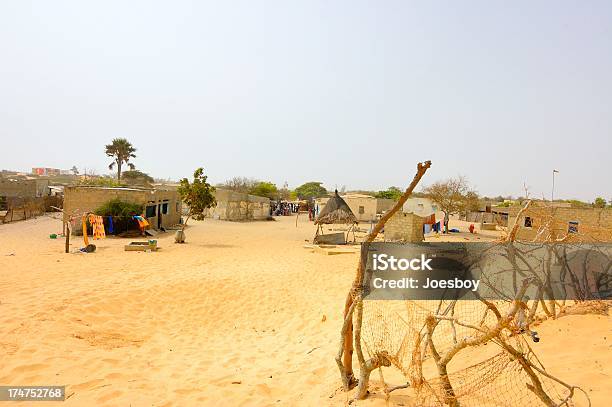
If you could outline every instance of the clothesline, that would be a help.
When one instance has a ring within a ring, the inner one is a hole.
[[[123,215],[97,215],[95,216],[100,216],[104,218],[133,218],[136,216],[143,216],[141,215],[127,215],[129,216]]]

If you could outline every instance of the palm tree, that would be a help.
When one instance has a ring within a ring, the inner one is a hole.
[[[119,183],[121,179],[121,170],[124,163],[128,165],[131,170],[135,169],[135,165],[129,162],[130,158],[135,158],[135,152],[136,150],[126,138],[117,138],[113,139],[112,143],[106,146],[106,156],[113,157],[114,161],[109,165],[109,169],[113,169],[116,163],[117,167],[117,179]]]

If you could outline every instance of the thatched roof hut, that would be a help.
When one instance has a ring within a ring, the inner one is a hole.
[[[357,221],[356,217],[344,199],[340,197],[336,189],[334,196],[330,198],[321,212],[315,221],[315,225],[328,224],[349,224],[356,223]]]

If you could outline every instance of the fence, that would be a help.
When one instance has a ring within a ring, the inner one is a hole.
[[[56,196],[46,196],[42,197],[29,197],[25,198],[21,197],[4,197],[1,202],[0,213],[0,223],[6,223],[28,219],[45,214],[48,211],[55,211],[55,208],[61,208],[63,201],[62,197]]]

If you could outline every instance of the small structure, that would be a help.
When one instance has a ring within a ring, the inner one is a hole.
[[[377,215],[381,214],[391,208],[396,201],[389,199],[376,198],[372,196],[363,194],[348,193],[341,196],[343,200],[351,210],[358,222],[375,222],[377,219]],[[315,204],[322,208],[326,205],[331,198],[319,198],[315,200]]]
[[[424,241],[423,227],[425,219],[413,213],[409,213],[397,212],[389,219],[385,225],[384,232],[384,237],[385,241],[418,242]]]
[[[357,218],[345,200],[339,196],[338,191],[336,190],[333,197],[329,199],[314,222],[317,226],[317,230],[314,239],[314,243],[334,243],[336,244],[345,243],[351,231],[353,232],[353,240],[355,239],[354,230],[354,226],[357,222]],[[340,224],[349,225],[349,229],[344,237],[344,233],[340,233],[343,241],[332,235],[327,238],[320,237],[320,234],[323,235],[323,231],[322,224]]]
[[[207,216],[214,219],[235,221],[266,220],[270,215],[270,199],[265,197],[257,196],[238,192],[220,188],[216,188],[214,195],[217,202],[216,207],[208,209]]]
[[[144,215],[153,229],[167,228],[180,223],[182,202],[176,190],[149,189],[141,188],[81,186],[66,186],[64,190],[64,221],[68,221],[71,216],[80,216],[85,213],[92,212],[105,203],[113,199],[119,199],[123,201],[139,204],[144,207]]]
[[[41,197],[49,195],[49,180],[44,178],[22,177],[17,176],[13,177],[0,177],[0,196],[7,198],[30,198]]]
[[[40,167],[33,167],[32,170],[32,174],[42,176],[57,176],[62,175],[62,170],[56,168]],[[68,170],[67,173],[71,173]]]

